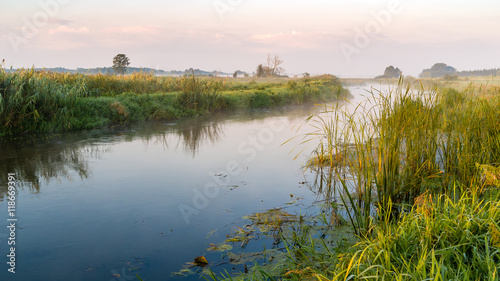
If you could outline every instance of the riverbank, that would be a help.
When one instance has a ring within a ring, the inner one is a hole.
[[[125,76],[66,74],[37,71],[30,69],[10,73],[0,70],[0,137],[42,133],[62,132],[105,127],[113,125],[127,125],[134,122],[149,120],[168,120],[226,110],[273,107],[295,104],[317,103],[347,97],[348,93],[335,76],[327,75],[301,79],[272,82],[255,80],[240,82],[234,79],[183,77],[160,77],[145,73]]]
[[[311,156],[310,168],[318,173],[318,188],[324,195],[322,220],[310,225],[303,221],[278,227],[275,232],[287,234],[281,237],[285,244],[285,257],[269,265],[257,266],[242,278],[261,280],[286,278],[292,280],[347,280],[370,279],[397,280],[468,280],[497,279],[500,268],[500,211],[498,186],[500,188],[500,95],[470,94],[468,90],[461,91],[438,88],[434,91],[413,91],[403,80],[387,92],[372,91],[372,103],[361,105],[352,113],[336,105],[308,119],[317,130],[307,135],[311,139],[317,139],[320,144]],[[357,236],[357,244],[338,239],[348,225]],[[211,276],[216,280],[227,276]],[[297,233],[296,229],[308,231]],[[298,234],[290,235],[290,230]]]

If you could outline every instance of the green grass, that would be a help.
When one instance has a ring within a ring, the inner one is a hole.
[[[0,70],[0,137],[36,133],[45,133],[87,129],[116,125],[126,125],[132,122],[157,119],[172,119],[225,110],[269,107],[318,102],[334,99],[347,95],[347,91],[343,89],[336,77],[328,75],[294,81],[293,87],[288,85],[287,81],[238,82],[234,79],[183,77],[159,77],[149,74],[141,73],[128,76],[65,74],[28,69],[11,72]]]
[[[421,197],[409,211],[401,215],[397,223],[385,224],[381,223],[374,226],[370,237],[361,238],[358,243],[347,249],[343,248],[343,252],[339,252],[339,247],[326,244],[319,238],[313,238],[288,249],[288,259],[279,266],[280,272],[267,271],[267,276],[282,277],[292,280],[493,280],[499,280],[500,262],[500,212],[499,193],[496,191],[480,198],[477,192],[465,193],[453,196],[427,194]],[[262,281],[267,278],[251,278]]]

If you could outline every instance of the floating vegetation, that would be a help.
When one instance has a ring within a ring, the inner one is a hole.
[[[204,266],[208,265],[208,263],[207,259],[203,256],[199,256],[194,259],[194,264],[198,266],[204,267]]]
[[[174,272],[170,275],[175,276],[187,276],[195,274],[196,272],[194,271],[190,268],[185,268],[181,269],[181,270],[177,272]]]
[[[293,215],[286,212],[280,208],[278,209],[272,209],[262,213],[256,213],[248,216],[244,216],[243,219],[251,220],[253,225],[257,226],[262,233],[264,233],[275,230],[282,226],[284,224],[292,222],[296,222],[300,220],[300,216]]]
[[[222,244],[210,244],[210,246],[207,250],[207,251],[218,252],[222,252],[229,251],[233,249],[233,246],[230,245],[225,243],[220,243]]]
[[[324,214],[310,216],[290,214],[282,208],[275,208],[263,212],[255,213],[242,218],[249,222],[240,227],[234,227],[223,243],[209,245],[207,252],[222,253],[220,260],[204,266],[204,270],[193,270],[192,267],[201,266],[194,263],[186,263],[180,271],[172,274],[184,276],[201,273],[202,275],[215,276],[212,270],[219,268],[227,270],[226,265],[230,265],[241,270],[240,274],[253,274],[263,267],[270,269],[277,266],[281,266],[287,259],[287,253],[292,245],[301,245],[311,237],[322,238],[327,244],[342,247],[346,245],[352,245],[355,241],[352,230],[347,226],[339,226]],[[260,244],[264,245],[261,251],[245,251],[246,248],[256,249]],[[332,209],[331,203],[325,207]],[[295,254],[300,255],[300,250]]]

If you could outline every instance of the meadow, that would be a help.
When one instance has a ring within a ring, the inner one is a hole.
[[[134,122],[150,120],[168,120],[226,110],[271,107],[318,102],[344,97],[348,94],[335,76],[327,75],[296,80],[281,79],[277,80],[259,79],[244,80],[187,76],[183,77],[162,77],[144,73],[139,73],[126,76],[56,73],[31,69],[25,69],[12,72],[0,70],[0,136],[10,136],[27,135],[35,133],[49,133],[117,126],[124,126]]]
[[[315,140],[319,145],[310,157],[308,168],[319,173],[320,191],[326,199],[326,207],[319,216],[322,220],[309,224],[305,221],[293,224],[282,224],[275,231],[281,233],[286,248],[285,257],[270,265],[257,265],[246,275],[235,277],[210,273],[212,279],[246,279],[267,280],[271,279],[308,280],[499,280],[500,268],[500,123],[500,97],[497,86],[466,87],[461,90],[439,86],[427,90],[422,83],[400,79],[387,93],[372,90],[370,101],[357,107],[352,111],[346,110],[341,103],[325,107],[323,111],[307,119],[306,124],[315,130],[305,136],[304,144]],[[347,225],[352,229],[356,238],[355,242],[343,242],[335,238]],[[477,89],[489,89],[481,93]]]

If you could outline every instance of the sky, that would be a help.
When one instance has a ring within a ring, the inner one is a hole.
[[[307,1],[289,0],[141,0],[17,0],[0,3],[0,60],[5,58],[5,67],[45,67],[86,68],[111,66],[115,54],[124,53],[130,58],[131,66],[170,70],[184,70],[192,67],[209,71],[216,70],[231,73],[237,70],[253,72],[260,63],[266,64],[267,54],[279,55],[283,62],[282,66],[289,75],[305,73],[316,74],[330,73],[341,77],[370,77],[383,74],[385,67],[392,65],[401,69],[404,75],[416,76],[423,70],[438,62],[446,63],[460,70],[500,68],[500,0],[413,1],[405,0],[362,1],[350,0],[311,0]]]

